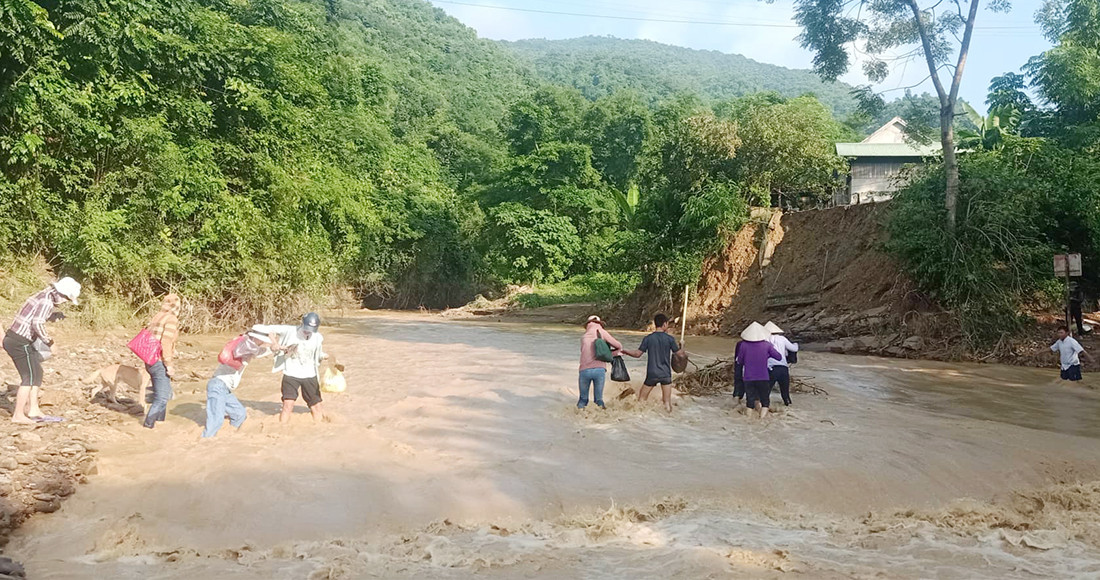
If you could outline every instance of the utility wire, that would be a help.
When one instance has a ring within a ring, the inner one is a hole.
[[[741,22],[706,20],[697,20],[602,14],[583,13],[483,4],[453,0],[430,0],[434,3],[530,13],[619,20],[649,22],[683,24],[690,24],[758,28],[776,28],[799,29],[799,25],[756,22]],[[975,30],[1006,30],[1032,31],[1038,28],[1026,26],[975,26]]]
[[[622,15],[611,15],[589,14],[504,6],[480,4],[450,0],[432,0],[433,3],[447,4],[483,8],[542,14],[558,15],[621,20],[650,22],[667,23],[698,24],[729,26],[777,28],[799,28],[796,25],[736,22],[703,21],[626,16]]]

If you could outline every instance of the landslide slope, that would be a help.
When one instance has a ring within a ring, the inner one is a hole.
[[[924,300],[883,249],[885,234],[882,223],[889,205],[884,203],[787,213],[765,210],[754,211],[753,221],[741,229],[723,251],[706,260],[700,282],[692,291],[688,307],[689,333],[735,335],[751,321],[774,320],[798,340],[829,343],[833,350],[848,352],[878,352],[900,356],[936,356],[930,347],[950,332],[950,315]],[[682,311],[682,295],[663,295],[652,288],[642,288],[627,300],[616,323],[642,327],[653,312],[661,310],[678,314]]]

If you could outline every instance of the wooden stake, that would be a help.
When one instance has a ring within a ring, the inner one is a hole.
[[[689,297],[690,285],[685,285],[684,302],[683,307],[681,335],[681,347],[685,341],[687,315],[688,301]]]

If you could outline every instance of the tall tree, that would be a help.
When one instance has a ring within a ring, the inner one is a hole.
[[[1060,134],[1080,146],[1100,143],[1100,0],[1047,0],[1037,15],[1037,20],[1055,46],[1030,60],[1025,70],[1043,101],[1052,108],[1054,124]]]
[[[795,0],[797,20],[803,29],[800,39],[802,46],[815,52],[813,69],[825,79],[834,80],[850,69],[853,51],[870,57],[863,65],[864,73],[871,82],[880,82],[890,74],[890,62],[923,57],[940,103],[940,134],[946,174],[945,201],[948,231],[954,231],[959,183],[959,171],[955,148],[954,122],[959,90],[969,51],[980,0],[923,1],[915,0]],[[1010,7],[1008,0],[989,0],[990,9],[1004,11]],[[900,59],[892,54],[898,48],[909,49]],[[940,70],[946,70],[950,75],[946,84]]]

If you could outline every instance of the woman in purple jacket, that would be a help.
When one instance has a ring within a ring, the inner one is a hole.
[[[748,409],[759,409],[761,418],[766,417],[770,404],[770,394],[771,386],[768,368],[768,359],[782,360],[782,356],[769,341],[770,333],[759,323],[753,322],[741,333],[741,337],[744,342],[736,354],[736,361],[743,366],[743,377]]]

